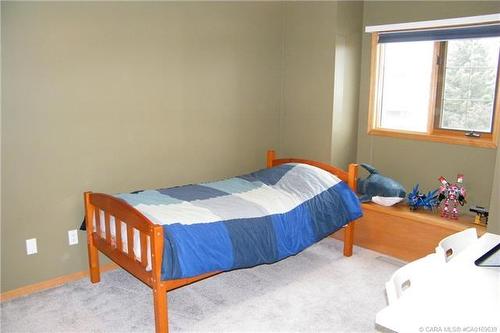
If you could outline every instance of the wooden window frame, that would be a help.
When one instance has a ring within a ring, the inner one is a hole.
[[[378,127],[380,116],[380,106],[375,104],[379,102],[377,96],[380,79],[379,74],[380,60],[382,56],[378,41],[379,33],[373,32],[371,38],[371,58],[369,101],[368,118],[368,129],[367,133],[371,135],[445,143],[463,145],[486,148],[496,148],[500,130],[500,62],[497,68],[497,73],[493,114],[492,129],[492,133],[481,133],[481,137],[473,137],[465,136],[464,131],[439,128],[440,112],[437,112],[441,102],[444,71],[444,66],[440,66],[437,59],[446,54],[445,43],[436,42],[434,49],[434,58],[431,82],[431,92],[429,102],[427,132],[417,132],[405,130],[386,129]]]

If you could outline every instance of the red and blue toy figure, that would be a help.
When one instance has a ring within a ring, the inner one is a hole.
[[[448,183],[446,179],[442,176],[438,178],[442,185],[441,185],[439,189],[439,197],[438,199],[440,203],[441,217],[452,219],[458,219],[458,203],[462,206],[466,203],[465,196],[466,198],[466,189],[462,186],[463,182],[463,175],[458,173],[457,178],[457,182],[453,184]]]

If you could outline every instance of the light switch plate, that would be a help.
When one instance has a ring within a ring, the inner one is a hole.
[[[72,230],[69,230],[68,233],[68,241],[69,245],[74,245],[78,244],[78,234],[76,229]]]
[[[27,239],[26,242],[26,249],[27,255],[37,254],[37,242],[36,238],[31,238],[33,239]]]

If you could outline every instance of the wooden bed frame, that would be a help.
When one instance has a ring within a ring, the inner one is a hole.
[[[103,253],[123,268],[153,289],[155,322],[156,332],[160,333],[168,332],[167,292],[177,288],[214,275],[221,272],[213,272],[190,278],[167,280],[161,281],[161,273],[163,246],[163,227],[152,222],[138,211],[124,201],[109,195],[100,193],[85,192],[84,197],[86,222],[93,221],[95,216],[95,227],[91,224],[87,224],[87,237],[90,278],[92,283],[100,282],[100,272],[98,250]],[[356,190],[357,164],[350,164],[347,172],[327,164],[310,160],[292,158],[276,159],[274,150],[268,150],[267,155],[267,168],[290,162],[309,164],[328,171],[348,183],[351,189]],[[354,220],[344,227],[345,233],[343,255],[352,256],[354,225]],[[134,235],[134,228],[139,231],[140,237],[141,259],[136,258],[133,251]],[[110,234],[110,216],[115,218],[115,240]],[[123,224],[125,225],[127,237],[127,246],[123,249],[122,238]],[[147,270],[148,262],[148,239],[150,246],[150,253],[151,269]],[[104,230],[101,230],[101,216],[104,216]]]

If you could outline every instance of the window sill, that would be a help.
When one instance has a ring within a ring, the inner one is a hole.
[[[436,142],[459,145],[463,145],[484,148],[496,148],[497,144],[495,138],[490,136],[488,137],[474,138],[457,135],[433,134],[404,131],[399,131],[383,129],[368,129],[368,135],[383,136],[405,139],[427,141]]]

